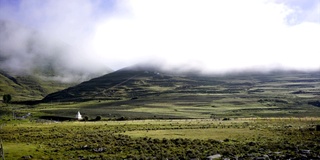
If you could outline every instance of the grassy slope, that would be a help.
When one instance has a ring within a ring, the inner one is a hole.
[[[319,125],[320,107],[309,105],[309,101],[319,100],[320,86],[320,74],[295,73],[260,75],[237,75],[218,77],[179,76],[167,74],[159,74],[152,72],[118,72],[86,82],[70,89],[63,95],[54,95],[63,98],[74,98],[81,95],[77,100],[86,99],[90,101],[81,102],[77,101],[45,103],[34,105],[18,105],[0,106],[8,112],[0,122],[0,136],[3,140],[6,159],[18,159],[22,157],[31,155],[34,159],[117,159],[143,159],[147,157],[186,159],[197,158],[205,159],[207,156],[219,153],[226,158],[242,157],[244,159],[251,159],[267,155],[272,159],[305,158],[304,150],[311,151],[307,159],[319,157],[319,131],[314,131],[315,125]],[[98,115],[102,116],[103,120],[122,117],[137,118],[213,118],[211,119],[152,120],[130,121],[78,122],[49,123],[51,121],[38,121],[43,123],[35,123],[35,117],[49,114],[59,116],[74,117],[79,109],[84,116],[89,116],[91,120]],[[15,108],[15,113],[20,116],[30,112],[34,116],[27,121],[9,120],[12,108]],[[269,118],[265,119],[257,118],[233,119],[229,121],[220,121],[224,117],[290,117],[288,118]],[[292,117],[305,117],[310,116],[319,118],[289,118]],[[2,82],[15,86],[6,80]],[[101,153],[94,150],[103,149]]]
[[[276,119],[242,119],[230,121],[200,120],[163,120],[129,121],[89,122],[47,123],[41,123],[14,121],[9,122],[4,121],[0,121],[0,135],[4,143],[4,150],[6,159],[18,159],[22,157],[31,155],[35,159],[78,159],[82,157],[82,159],[145,159],[153,157],[157,159],[167,158],[172,159],[187,159],[196,158],[205,159],[207,156],[219,153],[226,158],[231,158],[238,157],[244,159],[253,159],[267,154],[271,159],[303,159],[304,155],[309,157],[304,159],[316,159],[320,152],[319,139],[320,132],[314,130],[315,124],[319,124],[319,119],[302,118],[304,119],[293,118],[283,119],[278,118]],[[308,150],[310,154],[302,154],[302,150]],[[102,152],[94,151],[102,147]]]
[[[43,113],[56,115],[73,116],[79,110],[85,115],[93,118],[98,115],[102,115],[105,118],[116,118],[122,116],[132,118],[205,118],[214,117],[219,118],[226,117],[293,117],[316,116],[320,116],[320,108],[309,104],[310,101],[316,101],[320,99],[320,73],[314,73],[282,72],[277,73],[261,74],[244,74],[221,76],[187,76],[164,73],[160,73],[155,71],[133,70],[122,70],[85,82],[79,85],[60,92],[49,95],[45,100],[49,101],[71,101],[61,103],[43,104],[39,105],[39,110]],[[82,100],[91,100],[87,102],[76,102]]]
[[[38,76],[11,76],[3,72],[0,72],[0,94],[1,96],[5,94],[11,94],[13,98],[13,101],[30,100],[39,100],[41,99],[48,94],[54,92],[61,90],[70,86],[72,84],[67,84],[54,81],[46,80],[41,80],[43,79],[36,77]]]

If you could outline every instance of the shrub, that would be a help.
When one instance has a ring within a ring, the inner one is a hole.
[[[128,120],[130,118],[126,117],[123,116],[117,119],[117,120],[121,121]]]
[[[100,121],[102,119],[101,116],[97,116],[95,120],[98,121]]]
[[[232,120],[229,118],[223,118],[223,121]]]
[[[10,103],[10,102],[12,98],[10,94],[7,94],[3,95],[3,102],[6,103]]]

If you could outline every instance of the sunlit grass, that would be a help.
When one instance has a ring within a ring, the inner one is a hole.
[[[35,159],[76,159],[80,156],[95,158],[102,156],[114,159],[123,159],[130,155],[141,156],[141,151],[148,157],[154,156],[162,150],[165,153],[174,157],[185,156],[185,151],[192,148],[196,151],[201,151],[197,156],[203,158],[211,154],[210,150],[215,149],[216,153],[220,153],[227,157],[230,153],[240,156],[249,153],[255,153],[268,154],[272,152],[281,151],[285,153],[289,150],[291,155],[291,147],[286,148],[286,146],[294,146],[299,145],[299,148],[312,150],[312,153],[319,151],[318,144],[314,143],[319,138],[319,132],[311,131],[315,124],[319,124],[319,118],[308,117],[306,118],[247,118],[223,121],[210,119],[190,119],[168,120],[141,120],[119,121],[79,122],[67,122],[51,123],[53,122],[36,123],[28,121],[1,121],[2,128],[0,131],[0,135],[4,143],[4,148],[6,159],[19,159],[26,156],[31,156]],[[109,149],[98,154],[93,150],[100,147]],[[231,151],[225,152],[231,147]],[[263,147],[265,150],[258,150]],[[246,148],[249,150],[242,150]]]
[[[11,143],[13,142],[6,143],[6,141],[3,145],[4,147],[4,151],[6,159],[16,158],[20,158],[23,156],[28,156],[33,155],[33,157],[41,157],[45,148],[43,147],[42,149],[41,145],[38,145],[30,143]],[[44,154],[43,156],[45,157]]]
[[[251,130],[247,128],[243,129],[225,128],[212,128],[208,129],[189,129],[171,130],[167,130],[145,131],[129,131],[124,134],[129,135],[135,137],[141,137],[162,138],[166,138],[170,139],[173,138],[178,138],[199,139],[210,139],[221,140],[230,139],[240,141],[244,141],[248,139],[252,140],[254,137],[258,137],[260,135],[265,134],[263,135],[269,134],[267,135],[272,137],[271,132],[261,131]]]

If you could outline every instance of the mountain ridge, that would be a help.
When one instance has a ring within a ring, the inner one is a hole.
[[[134,99],[138,97],[143,97],[166,93],[180,93],[187,92],[201,94],[210,92],[214,93],[219,91],[206,91],[197,88],[202,87],[210,87],[224,86],[235,92],[239,89],[249,88],[255,85],[254,81],[261,81],[261,83],[267,82],[270,76],[280,76],[284,77],[287,75],[296,75],[313,76],[320,79],[320,74],[317,72],[307,73],[309,72],[287,71],[276,71],[267,73],[249,72],[221,75],[205,75],[200,73],[190,72],[184,72],[180,73],[173,71],[163,70],[157,66],[139,65],[128,67],[119,70],[84,82],[61,91],[50,94],[43,99],[43,102],[66,101],[106,100]],[[239,88],[230,87],[234,85],[232,81],[237,81],[235,80],[243,81],[243,83],[238,84]],[[227,86],[228,84],[232,85]]]
[[[6,72],[2,70],[0,70],[0,95],[8,94],[12,95],[13,99],[11,100],[16,101],[35,100],[39,100],[46,96],[47,94],[61,90],[71,86],[75,84],[73,83],[65,83],[57,81],[51,80],[44,80],[37,75],[21,75],[17,76],[15,75],[11,75]]]
[[[93,67],[89,65],[84,66],[84,64],[80,62],[85,61],[84,58],[78,58],[87,53],[78,46],[73,46],[57,38],[51,37],[50,34],[41,32],[20,24],[16,22],[0,19],[0,69],[4,70],[12,76],[21,76],[37,74],[45,79],[58,80],[71,83],[78,82],[90,79],[94,77],[109,73],[112,71],[109,67],[101,64]]]

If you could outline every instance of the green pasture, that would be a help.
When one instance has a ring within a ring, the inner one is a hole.
[[[309,117],[307,118],[249,118],[228,120],[200,119],[157,120],[104,121],[94,122],[64,122],[17,120],[0,120],[0,136],[3,142],[4,152],[6,159],[24,159],[30,157],[33,159],[139,159],[147,159],[153,157],[157,159],[165,158],[172,159],[189,159],[194,158],[205,159],[208,155],[220,154],[225,158],[241,157],[247,159],[264,155],[268,155],[272,158],[276,158],[280,155],[293,158],[303,158],[299,151],[308,150],[310,158],[319,156],[320,150],[319,140],[320,132],[316,130],[316,125],[320,125],[320,119]]]
[[[320,101],[320,86],[319,75],[314,73],[283,73],[247,74],[216,76],[188,76],[167,74],[165,73],[156,75],[151,72],[146,73],[143,71],[119,71],[92,80],[79,85],[71,89],[67,95],[77,96],[80,99],[74,100],[70,100],[65,96],[57,96],[61,98],[49,100],[39,104],[17,103],[4,104],[0,102],[0,119],[2,115],[6,117],[12,115],[13,110],[19,117],[30,112],[35,119],[42,116],[53,116],[74,117],[78,111],[93,120],[96,116],[101,116],[103,120],[130,119],[181,119],[189,118],[193,119],[198,118],[233,118],[256,117],[318,117],[320,114],[320,107],[309,103]],[[30,86],[35,88],[39,85],[35,81],[39,82],[46,92],[50,92],[67,86],[49,81],[40,81],[36,79],[30,80],[21,78],[21,81],[33,82]],[[28,94],[23,91],[20,93],[28,96],[23,98],[13,95],[13,101],[18,102],[21,100],[39,100],[39,95],[37,91],[34,99],[32,99],[33,94]],[[2,81],[0,87],[5,86],[6,81]],[[10,82],[10,86],[17,85]],[[10,87],[3,89],[10,91]]]
[[[142,137],[161,138],[165,138],[169,139],[178,138],[199,139],[203,139],[204,140],[209,139],[213,139],[217,140],[222,141],[229,138],[234,139],[240,140],[244,142],[245,140],[250,139],[253,137],[258,137],[259,135],[263,135],[267,134],[270,136],[274,137],[274,135],[271,135],[271,132],[265,131],[261,131],[251,130],[247,128],[243,129],[225,128],[212,128],[208,129],[189,129],[171,130],[167,130],[145,131],[130,131],[125,133],[133,137]]]

